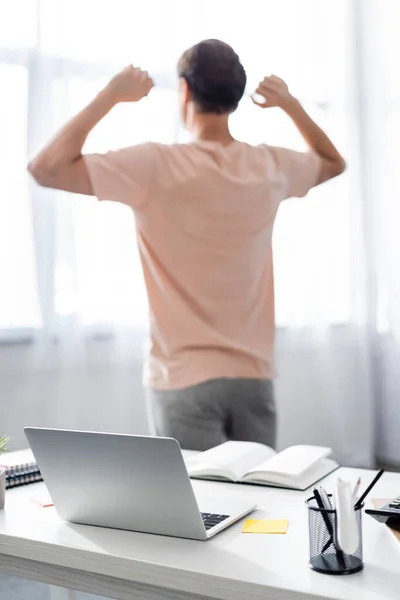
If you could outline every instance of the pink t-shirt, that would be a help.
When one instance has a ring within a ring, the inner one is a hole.
[[[216,378],[273,378],[274,310],[273,267],[271,242],[273,226],[279,204],[284,198],[304,196],[317,181],[321,160],[313,153],[301,153],[265,145],[255,147],[237,141],[226,146],[213,142],[197,142],[189,144],[164,145],[148,143],[101,155],[89,155],[85,157],[95,195],[101,200],[114,200],[131,206],[135,210],[139,248],[148,295],[150,312],[151,346],[144,377],[146,386],[161,389],[178,389]]]

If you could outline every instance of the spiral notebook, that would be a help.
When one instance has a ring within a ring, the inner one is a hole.
[[[42,477],[39,468],[30,449],[15,452],[3,454],[0,458],[0,467],[6,468],[6,487],[7,489],[19,486],[42,481]]]

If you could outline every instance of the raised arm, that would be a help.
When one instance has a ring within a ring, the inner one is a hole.
[[[315,123],[302,107],[299,101],[290,94],[287,84],[281,79],[275,76],[265,77],[255,92],[264,99],[261,102],[253,98],[254,103],[262,108],[277,107],[281,108],[292,120],[307,144],[310,150],[319,156],[321,160],[321,167],[316,186],[341,174],[345,169],[345,161],[332,142],[319,126]]]
[[[43,186],[92,196],[94,193],[85,162],[82,155],[82,149],[87,137],[91,131],[108,113],[115,105],[121,102],[135,102],[139,101],[148,94],[154,85],[148,73],[137,68],[129,66],[115,76],[90,104],[68,122],[40,152],[29,162],[28,170],[38,184]]]

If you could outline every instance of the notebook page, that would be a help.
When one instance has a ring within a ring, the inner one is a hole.
[[[298,477],[308,469],[321,460],[331,454],[331,449],[329,448],[314,446],[292,446],[269,459],[262,464],[259,464],[250,471],[255,472],[274,473],[294,477]]]
[[[190,475],[192,471],[191,466],[198,474],[200,467],[205,466],[202,473],[205,477],[211,465],[217,467],[222,471],[226,471],[227,476],[233,475],[235,480],[241,479],[244,475],[258,464],[270,458],[275,455],[275,451],[267,446],[261,444],[249,442],[243,442],[229,441],[203,453],[197,457],[188,461],[187,467]]]
[[[252,473],[244,477],[243,482],[253,483],[261,485],[271,485],[290,489],[303,490],[307,489],[338,468],[337,463],[330,459],[326,458],[319,461],[303,473],[298,477],[263,471],[253,470]]]

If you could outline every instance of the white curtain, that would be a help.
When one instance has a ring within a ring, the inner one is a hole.
[[[274,241],[277,323],[278,400],[280,411],[280,445],[299,442],[329,443],[342,463],[371,464],[376,456],[400,462],[400,445],[396,435],[400,422],[397,395],[400,379],[396,367],[400,318],[397,225],[400,196],[400,77],[398,68],[400,7],[397,0],[205,0],[200,4],[191,0],[79,0],[1,0],[0,5],[0,201],[0,341],[4,341],[0,354],[0,425],[9,413],[6,396],[10,389],[18,411],[38,421],[66,426],[80,418],[88,428],[105,426],[138,430],[137,421],[145,418],[143,406],[137,414],[134,407],[143,402],[129,386],[129,405],[119,405],[125,383],[138,375],[147,324],[147,304],[135,243],[133,214],[124,206],[43,190],[26,179],[25,162],[58,127],[88,101],[115,70],[131,62],[149,70],[157,85],[148,100],[138,105],[117,107],[90,136],[86,150],[99,151],[149,140],[167,142],[186,140],[178,119],[175,64],[182,50],[205,37],[220,37],[235,46],[249,74],[248,94],[265,74],[275,73],[286,79],[295,93],[342,150],[350,166],[344,176],[313,191],[306,199],[286,202],[279,214]],[[251,143],[264,142],[302,148],[302,142],[291,123],[278,111],[258,111],[246,96],[233,120],[234,135]],[[56,393],[41,410],[42,372],[57,374]],[[111,396],[110,402],[92,382],[100,373],[114,373],[104,390]],[[27,375],[34,403],[18,387]]]

